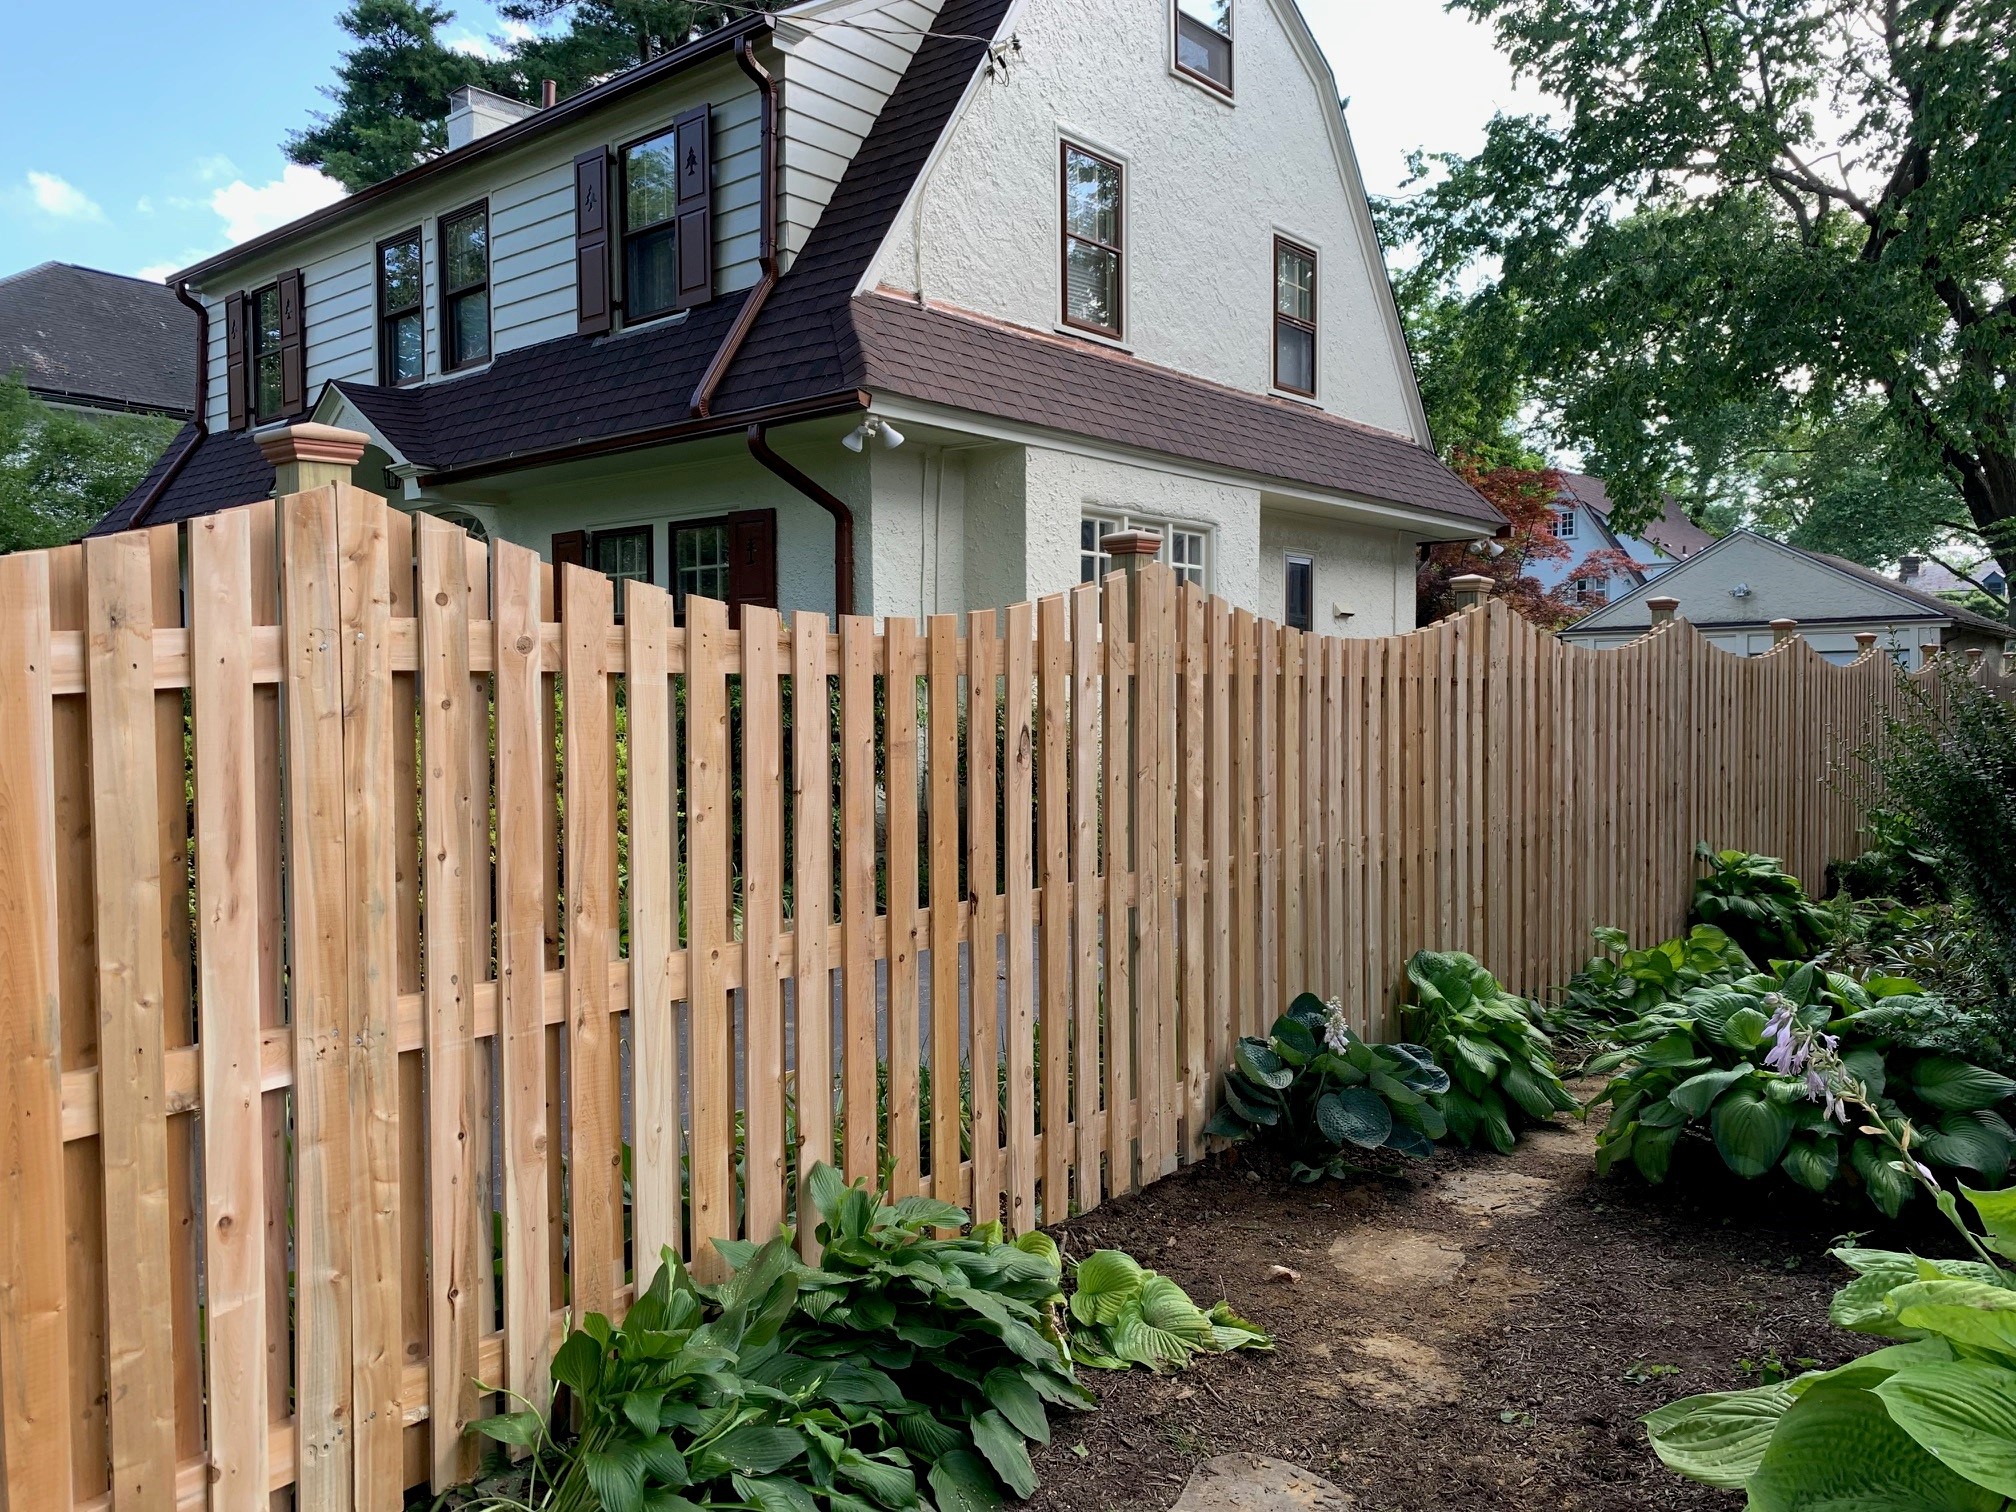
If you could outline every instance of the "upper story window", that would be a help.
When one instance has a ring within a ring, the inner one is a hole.
[[[1315,252],[1277,237],[1275,244],[1276,285],[1274,385],[1281,390],[1313,397],[1316,391],[1317,272]]]
[[[377,289],[379,320],[380,382],[391,386],[416,381],[424,377],[424,358],[421,232],[417,228],[381,244],[378,249]]]
[[[257,290],[250,296],[249,351],[252,376],[253,417],[262,422],[280,417],[286,409],[283,380],[281,300],[277,283]]]
[[[440,224],[442,367],[448,371],[489,360],[491,341],[487,204],[480,204],[442,219]]]
[[[1232,90],[1232,0],[1174,0],[1175,60],[1179,71],[1229,95]]]
[[[635,322],[671,311],[677,304],[677,130],[672,130],[627,148],[623,157],[624,215],[624,263],[623,308],[626,319]]]
[[[1116,337],[1121,335],[1123,274],[1122,170],[1119,164],[1067,142],[1062,146],[1064,323]]]
[[[1552,532],[1559,539],[1573,539],[1577,534],[1577,517],[1572,509],[1554,511]]]

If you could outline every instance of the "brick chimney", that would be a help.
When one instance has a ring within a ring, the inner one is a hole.
[[[1898,581],[1906,586],[1914,584],[1924,564],[1924,558],[1920,555],[1907,553],[1899,558]]]

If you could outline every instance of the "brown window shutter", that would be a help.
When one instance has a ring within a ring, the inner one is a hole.
[[[249,312],[247,295],[240,291],[229,294],[226,300],[226,359],[228,426],[233,431],[245,429],[249,422],[248,342],[247,335]]]
[[[577,264],[577,331],[581,334],[605,334],[612,328],[610,208],[608,202],[610,183],[607,149],[598,147],[575,157],[576,260]]]
[[[731,606],[750,604],[773,608],[778,607],[778,588],[776,546],[776,514],[774,510],[739,512],[728,517],[729,547],[729,597]]]
[[[678,283],[676,307],[682,310],[709,301],[713,295],[711,139],[711,107],[703,105],[678,117],[674,123],[678,156],[677,243]]]
[[[587,566],[589,537],[586,531],[568,531],[554,534],[551,539],[550,558],[553,569],[553,581],[556,619],[564,618],[565,596],[563,567],[567,565]]]
[[[298,269],[278,274],[276,287],[280,308],[280,361],[282,381],[282,410],[285,415],[297,416],[307,408],[305,376],[305,333],[303,276]]]

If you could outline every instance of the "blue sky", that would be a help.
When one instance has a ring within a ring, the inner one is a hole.
[[[311,170],[287,164],[279,146],[287,132],[307,123],[347,39],[335,23],[339,0],[206,0],[199,6],[161,5],[158,0],[112,0],[74,12],[50,0],[8,6],[8,67],[0,98],[0,275],[49,259],[156,277],[320,206],[338,191]],[[1436,0],[1302,0],[1311,24],[1332,61],[1370,188],[1375,194],[1399,186],[1404,153],[1414,145],[1473,150],[1494,107],[1531,108],[1479,27],[1443,12]],[[450,3],[457,17],[445,33],[450,41],[475,48],[500,28],[488,5]]]

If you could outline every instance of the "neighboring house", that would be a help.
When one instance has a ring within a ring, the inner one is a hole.
[[[1898,582],[1917,591],[1939,595],[1956,594],[1965,597],[1976,592],[1985,592],[1990,596],[2006,600],[2008,591],[2006,576],[1994,558],[1985,557],[1972,561],[1958,572],[1940,562],[1917,554],[1907,554],[1900,558],[1895,578]]]
[[[1594,605],[1618,598],[1709,546],[1716,538],[1688,519],[1675,500],[1667,497],[1660,516],[1634,533],[1623,532],[1612,525],[1613,504],[1601,479],[1564,471],[1554,507],[1554,533],[1572,554],[1529,563],[1526,572],[1550,592],[1566,584],[1575,603]]]
[[[68,264],[47,262],[0,280],[0,377],[18,372],[30,394],[49,404],[84,411],[157,414],[184,419],[194,416],[199,321],[196,313],[163,284]]]
[[[1598,608],[1561,633],[1566,643],[1596,648],[1616,647],[1643,635],[1652,625],[1650,598],[1668,596],[1678,599],[1677,615],[1693,623],[1711,642],[1739,655],[1760,655],[1773,644],[1772,620],[1786,618],[1798,621],[1798,630],[1826,659],[1844,664],[1857,656],[1856,634],[1869,632],[1906,669],[1917,670],[1942,649],[1960,651],[1977,648],[1998,655],[2016,629],[1896,582],[1873,570],[1840,558],[1801,550],[1744,529],[1719,539],[1615,601]]]
[[[1376,634],[1412,627],[1417,546],[1492,535],[1502,518],[1435,458],[1333,80],[1292,0],[815,0],[723,28],[583,94],[538,110],[469,90],[455,99],[447,154],[178,274],[212,312],[203,418],[104,529],[183,518],[266,494],[274,481],[252,438],[262,426],[308,417],[371,436],[360,482],[553,556],[734,601],[881,614],[955,612],[1059,591],[1100,571],[1099,537],[1120,524],[1162,530],[1165,559],[1237,604],[1323,630]]]

